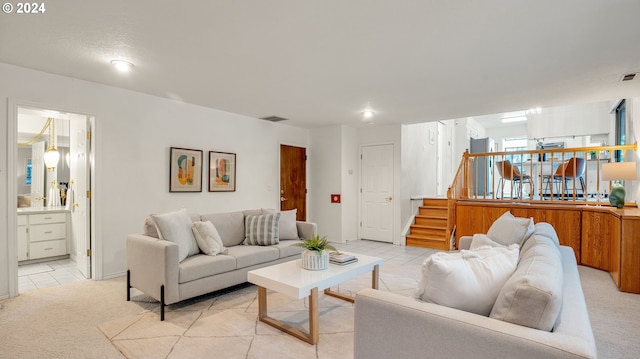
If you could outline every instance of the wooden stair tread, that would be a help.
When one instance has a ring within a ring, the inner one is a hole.
[[[427,215],[422,214],[418,214],[414,216],[418,218],[433,219],[442,219],[446,220],[448,217],[447,215],[443,216]]]
[[[423,240],[440,241],[447,241],[447,238],[444,236],[429,235],[413,234],[409,234],[405,237],[408,238],[419,240]]]
[[[414,228],[427,229],[446,230],[446,222],[443,227],[443,225],[430,225],[416,224],[412,224],[411,227]]]

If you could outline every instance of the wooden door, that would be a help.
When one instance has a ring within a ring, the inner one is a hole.
[[[362,239],[367,239],[392,243],[393,241],[393,217],[394,167],[393,158],[394,150],[393,145],[376,145],[362,147],[361,172],[361,214],[362,218],[360,235]]]
[[[306,148],[284,145],[280,145],[280,210],[286,210],[297,209],[297,221],[306,221]]]

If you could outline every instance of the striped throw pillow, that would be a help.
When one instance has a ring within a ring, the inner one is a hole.
[[[259,215],[257,216],[251,215],[245,216],[245,236],[244,245],[273,245],[279,243],[279,221],[280,213],[273,213],[275,214]]]

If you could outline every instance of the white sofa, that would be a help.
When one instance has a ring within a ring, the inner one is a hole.
[[[158,300],[161,306],[161,320],[164,320],[164,306],[245,282],[247,282],[247,271],[294,259],[304,250],[300,247],[291,246],[297,239],[280,239],[277,245],[242,245],[245,238],[245,216],[275,211],[276,210],[254,210],[200,215],[190,214],[192,221],[212,221],[227,249],[226,253],[213,256],[200,253],[190,256],[179,262],[179,247],[176,243],[158,238],[158,234],[151,218],[146,218],[144,234],[128,234],[126,243],[127,253],[127,300],[130,301],[130,288],[135,288]],[[295,224],[298,238],[308,238],[317,233],[316,223],[296,221]]]
[[[560,285],[562,302],[552,331],[546,331],[423,301],[389,292],[367,289],[357,293],[355,302],[354,359],[399,358],[409,359],[414,358],[597,358],[597,352],[573,250],[569,247],[559,246],[562,273]],[[537,223],[533,234],[522,247],[520,258],[516,270],[504,286],[528,270],[525,265],[545,265],[548,258],[539,257],[532,261],[523,259],[525,251],[536,251],[536,240],[551,237],[557,244],[557,233],[548,223]],[[536,292],[529,292],[519,303],[525,311],[529,305],[532,313],[540,312],[531,302],[535,300]],[[462,238],[459,248],[469,249],[470,237]]]

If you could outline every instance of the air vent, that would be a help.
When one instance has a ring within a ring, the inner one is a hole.
[[[630,81],[634,79],[636,77],[637,73],[629,73],[631,74],[626,74],[622,77],[621,81]]]
[[[264,117],[260,118],[260,119],[272,122],[277,122],[289,120],[287,119],[282,117],[274,116],[266,116],[268,117]]]

